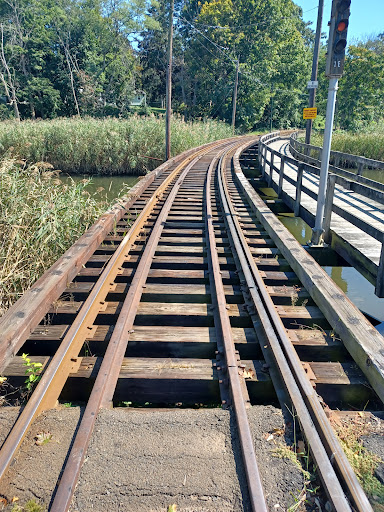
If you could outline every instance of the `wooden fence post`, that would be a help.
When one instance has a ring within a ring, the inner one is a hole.
[[[300,211],[301,191],[303,175],[304,165],[301,163],[299,163],[297,172],[296,193],[296,198],[295,203],[294,214],[295,216],[299,216]]]
[[[272,175],[273,173],[275,151],[272,148],[271,150],[271,156],[269,168],[270,170],[269,175],[268,184],[270,188],[273,187]]]
[[[279,177],[278,192],[278,197],[280,198],[282,194],[283,185],[284,173],[285,159],[285,155],[282,154],[280,157],[281,160]]]
[[[357,175],[362,175],[363,170],[364,166],[364,162],[360,160],[359,162],[358,160]]]
[[[333,202],[334,196],[334,192],[336,180],[336,174],[329,174],[328,177],[325,206],[324,211],[324,221],[323,225],[324,229],[324,241],[329,244],[331,240],[330,232],[330,228],[332,213]]]
[[[264,180],[265,176],[265,172],[267,156],[268,148],[267,144],[265,144],[264,158],[263,162],[262,173],[262,177]]]
[[[380,257],[379,264],[376,281],[375,291],[375,295],[379,296],[377,297],[383,298],[384,296],[384,235],[383,233],[382,244],[381,253]]]

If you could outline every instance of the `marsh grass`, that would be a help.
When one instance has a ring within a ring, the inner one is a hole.
[[[360,132],[356,133],[352,132],[336,131],[333,133],[332,140],[332,150],[357,155],[363,156],[367,158],[384,161],[384,129],[379,129],[377,130]],[[314,134],[311,139],[311,144],[318,146],[323,146],[323,136],[319,134]]]
[[[152,116],[145,117],[133,116],[127,119],[106,118],[102,119],[84,118],[58,119],[47,121],[2,122],[0,133],[0,154],[19,159],[23,159],[30,163],[41,161],[50,163],[57,169],[69,173],[116,175],[125,174],[137,175],[144,174],[158,166],[160,162],[146,157],[164,159],[165,124],[163,119]],[[186,122],[181,118],[174,117],[172,121],[172,156],[185,150],[211,141],[231,136],[231,128],[222,122],[210,121]]]
[[[28,289],[71,245],[107,208],[107,204],[103,198],[95,195],[91,196],[87,191],[88,180],[84,180],[78,183],[62,183],[55,172],[51,170],[49,165],[42,163],[29,166],[6,158],[0,164],[0,315]]]

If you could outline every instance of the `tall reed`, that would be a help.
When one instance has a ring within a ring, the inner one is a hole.
[[[68,173],[95,174],[113,175],[118,174],[129,174],[133,175],[144,174],[161,163],[155,159],[164,159],[164,141],[165,135],[164,120],[153,116],[145,117],[134,116],[127,119],[108,118],[104,119],[83,118],[59,119],[47,121],[2,122],[0,132],[0,154],[25,160],[29,163],[42,161],[51,163],[54,167]],[[174,117],[172,123],[172,156],[185,150],[215,140],[231,136],[231,128],[223,123],[214,121],[185,122],[180,118]]]
[[[379,131],[349,132],[345,132],[335,131],[332,137],[332,150],[351,154],[358,155],[377,160],[384,161],[384,130],[377,130]],[[312,145],[322,146],[323,142],[323,136],[318,134],[314,135],[311,140]]]
[[[105,201],[89,194],[87,190],[87,180],[77,183],[62,183],[56,172],[52,172],[49,164],[27,166],[5,158],[0,164],[0,315],[21,296],[46,269],[50,267],[93,222],[108,207]]]

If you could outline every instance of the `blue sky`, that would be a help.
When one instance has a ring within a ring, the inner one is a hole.
[[[384,0],[351,0],[351,11],[350,22],[348,32],[348,40],[359,39],[363,39],[367,36],[384,32]],[[294,0],[304,11],[303,16],[304,20],[313,22],[311,26],[315,31],[316,27],[318,0]],[[328,35],[329,28],[327,26],[330,16],[332,0],[324,0],[324,10],[322,31]]]

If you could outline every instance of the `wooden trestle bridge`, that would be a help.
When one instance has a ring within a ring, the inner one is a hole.
[[[33,421],[44,411],[56,407],[57,401],[83,401],[87,403],[51,504],[52,512],[68,511],[100,410],[128,401],[169,407],[173,404],[218,404],[234,410],[253,511],[268,510],[246,410],[258,403],[279,403],[294,409],[329,501],[335,510],[369,512],[372,508],[342,449],[328,419],[330,410],[362,410],[369,401],[365,414],[382,414],[384,395],[384,339],[267,207],[243,172],[242,162],[257,164],[259,137],[236,137],[188,151],[162,164],[133,187],[123,202],[104,214],[0,320],[0,373],[17,387],[26,379],[21,353],[28,353],[31,361],[43,363],[42,375],[0,449],[0,487]]]

